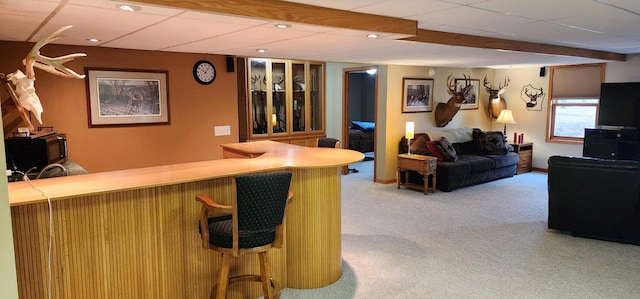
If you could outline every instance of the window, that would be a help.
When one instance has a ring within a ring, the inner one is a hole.
[[[551,108],[552,130],[554,138],[584,138],[584,128],[594,128],[596,125],[596,120],[598,104],[598,98],[576,99],[555,99],[551,101]]]
[[[550,78],[550,96],[551,100],[548,110],[547,137],[547,141],[578,143],[583,141],[585,128],[595,128],[596,126],[600,89],[600,85],[604,77],[604,64],[590,64],[587,65],[551,67]]]

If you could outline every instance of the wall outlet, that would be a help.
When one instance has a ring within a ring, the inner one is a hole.
[[[214,129],[214,135],[217,136],[224,136],[231,135],[230,130],[230,126],[228,125],[226,126],[215,126]]]

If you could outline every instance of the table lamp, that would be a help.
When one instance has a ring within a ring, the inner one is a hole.
[[[405,131],[405,138],[407,139],[408,151],[408,155],[411,155],[410,146],[411,146],[410,141],[410,140],[414,138],[414,126],[415,126],[414,122],[406,122]]]
[[[505,141],[509,138],[507,138],[506,128],[507,124],[516,124],[516,122],[513,117],[512,111],[510,110],[505,109],[500,112],[500,113],[496,121],[496,123],[504,124],[503,135],[504,133]]]

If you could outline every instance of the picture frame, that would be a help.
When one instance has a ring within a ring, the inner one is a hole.
[[[87,106],[89,127],[117,126],[162,125],[170,124],[168,90],[168,72],[160,70],[141,70],[98,68],[85,68],[87,95]]]
[[[432,112],[433,108],[433,91],[434,81],[433,79],[419,78],[403,78],[402,108],[402,113],[428,112]]]
[[[479,109],[479,85],[480,79],[473,79],[455,78],[456,91],[461,91],[465,86],[467,81],[470,81],[471,85],[473,86],[461,106],[460,109],[464,110]]]

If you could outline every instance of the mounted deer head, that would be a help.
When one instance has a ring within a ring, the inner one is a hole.
[[[502,110],[506,109],[507,105],[505,100],[501,96],[509,85],[510,81],[509,77],[505,77],[504,85],[500,83],[498,89],[493,89],[491,85],[490,86],[491,82],[487,81],[487,77],[485,74],[484,81],[484,85],[486,89],[489,94],[489,102],[488,106],[489,116],[492,118],[497,118]]]
[[[456,86],[454,78],[449,74],[447,81],[448,92],[452,97],[445,103],[440,103],[436,106],[435,115],[435,123],[437,127],[443,127],[447,125],[452,119],[459,110],[461,106],[464,102],[466,98],[466,94],[470,91],[472,87],[470,77],[466,75],[463,75],[465,79],[465,86],[459,90],[456,90]]]
[[[40,49],[44,46],[62,37],[60,33],[72,27],[73,26],[69,25],[59,29],[37,42],[27,56],[22,60],[26,68],[26,75],[19,70],[6,76],[7,80],[13,83],[19,104],[25,109],[33,113],[40,124],[42,124],[41,114],[43,109],[34,87],[35,75],[34,67],[35,67],[56,75],[68,78],[76,78],[81,79],[85,77],[62,65],[76,58],[86,56],[84,53],[76,53],[53,58],[47,57],[40,54]],[[24,120],[29,123],[28,119]]]

